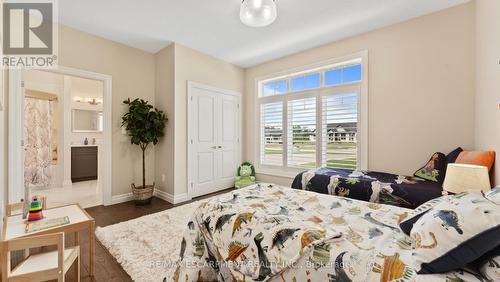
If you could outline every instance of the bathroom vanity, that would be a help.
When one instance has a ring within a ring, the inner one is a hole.
[[[72,145],[71,150],[71,176],[72,182],[76,182],[92,180],[98,180],[98,145]]]

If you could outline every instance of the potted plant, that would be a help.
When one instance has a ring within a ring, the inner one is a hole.
[[[166,115],[161,111],[155,108],[146,101],[140,99],[136,99],[131,102],[130,98],[122,102],[128,106],[128,110],[122,117],[122,127],[125,127],[127,132],[130,137],[132,144],[139,145],[142,151],[143,177],[142,186],[136,187],[134,183],[131,184],[133,194],[136,205],[144,205],[150,203],[153,195],[155,184],[151,185],[146,185],[145,172],[145,154],[146,150],[150,144],[156,145],[161,137],[164,135],[164,130],[167,119]]]

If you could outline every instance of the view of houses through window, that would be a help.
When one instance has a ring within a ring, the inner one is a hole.
[[[299,168],[308,168],[323,167],[357,169],[358,165],[358,144],[360,83],[362,78],[362,67],[360,61],[352,62],[325,68],[300,75],[294,75],[266,81],[260,83],[260,164],[265,166]]]

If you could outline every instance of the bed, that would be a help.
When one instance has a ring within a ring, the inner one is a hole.
[[[297,175],[293,181],[292,188],[306,190],[324,194],[342,196],[354,199],[409,208],[414,208],[427,201],[442,196],[442,187],[439,183],[422,179],[415,177],[404,176],[378,172],[354,171],[346,169],[342,169],[320,168],[303,172]]]
[[[408,216],[411,210],[404,208],[361,201],[335,196],[323,196],[310,191],[296,190],[271,184],[258,184],[210,199],[202,203],[188,223],[181,244],[180,261],[176,270],[166,281],[358,281],[483,281],[481,277],[464,270],[453,271],[448,273],[419,275],[412,266],[412,251],[410,237],[404,234],[397,224]]]

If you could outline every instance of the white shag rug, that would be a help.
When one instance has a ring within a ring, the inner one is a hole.
[[[163,281],[164,277],[169,276],[175,271],[175,264],[179,258],[180,246],[185,227],[191,216],[200,204],[209,200],[209,199],[191,203],[167,210],[128,221],[104,227],[98,227],[95,232],[98,239],[108,250],[121,265],[134,281]]]

